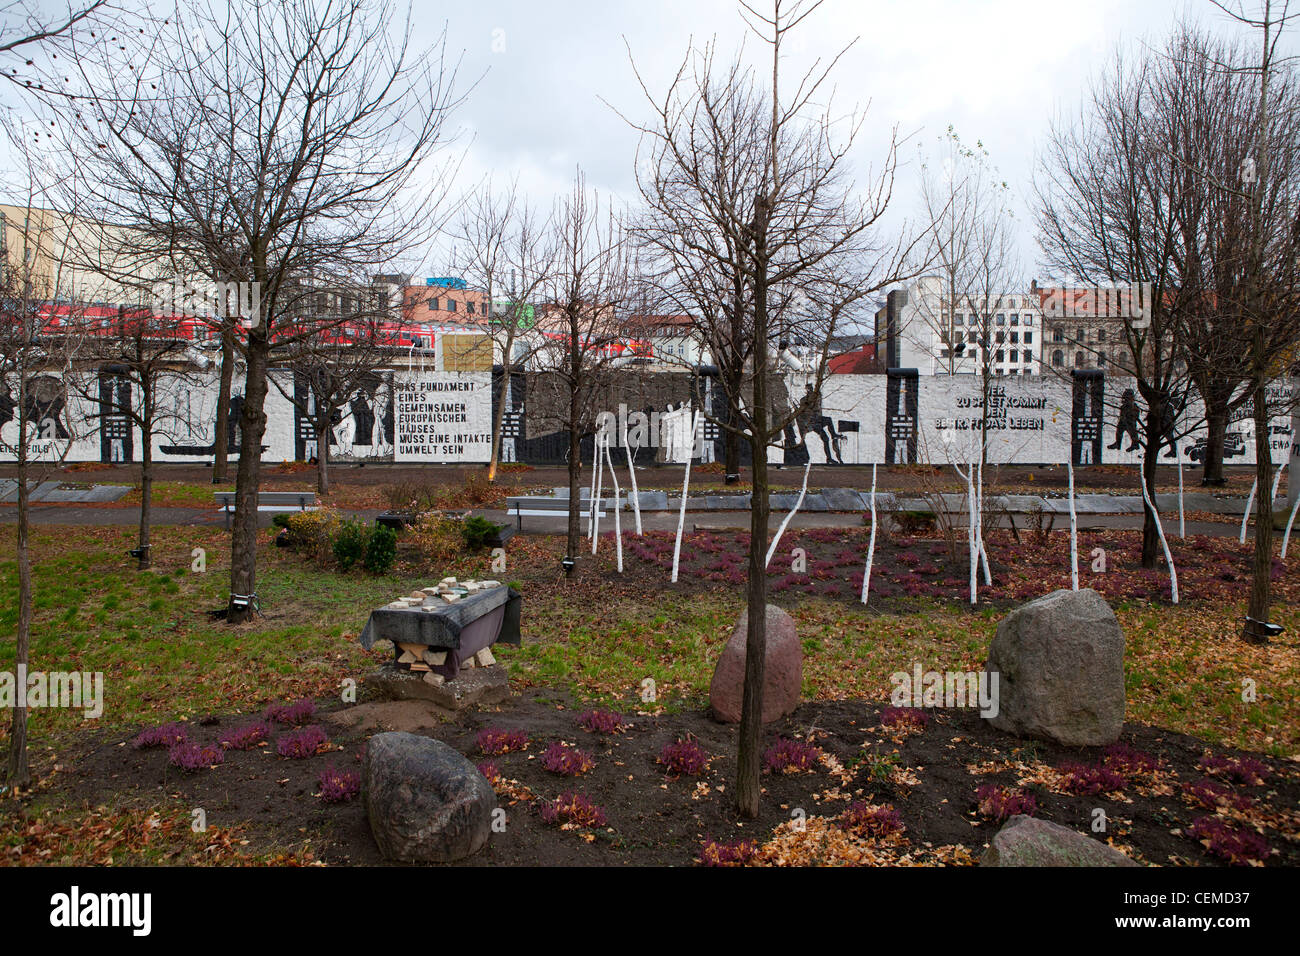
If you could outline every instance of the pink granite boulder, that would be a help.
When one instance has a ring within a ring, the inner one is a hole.
[[[780,608],[770,604],[766,608],[766,648],[762,716],[763,723],[769,723],[792,712],[799,705],[802,681],[802,649],[793,619]],[[716,666],[710,689],[710,701],[715,718],[723,722],[734,723],[741,721],[748,621],[748,612],[744,611],[737,623]]]

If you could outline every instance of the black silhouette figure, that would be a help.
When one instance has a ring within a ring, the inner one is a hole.
[[[1129,438],[1129,447],[1125,450],[1131,452],[1138,448],[1139,443],[1137,429],[1139,418],[1139,412],[1136,401],[1134,390],[1130,388],[1123,392],[1119,417],[1117,422],[1114,442],[1106,447],[1113,450],[1120,449],[1123,437],[1126,433]]]

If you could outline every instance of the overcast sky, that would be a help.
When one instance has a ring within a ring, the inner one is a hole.
[[[898,177],[884,232],[894,234],[919,213],[918,149],[935,149],[950,124],[966,142],[981,141],[1014,194],[1025,264],[1032,272],[1037,258],[1029,207],[1035,161],[1053,117],[1076,111],[1090,79],[1120,44],[1136,51],[1161,42],[1179,17],[1186,15],[1217,32],[1247,34],[1207,0],[827,0],[789,39],[784,76],[792,78],[820,58],[831,57],[856,38],[832,74],[836,111],[867,110],[853,172],[861,183],[884,161],[893,128],[903,136]],[[591,185],[630,204],[637,198],[634,164],[639,136],[619,114],[644,122],[649,112],[632,70],[633,59],[653,93],[662,95],[692,42],[716,41],[725,61],[745,42],[752,60],[764,52],[746,29],[734,0],[474,0],[453,4],[416,0],[412,9],[414,46],[429,49],[446,29],[449,62],[459,61],[459,84],[469,95],[453,120],[463,158],[455,191],[462,193],[491,175],[499,186],[517,178],[521,190],[543,209],[567,189],[579,164]],[[420,268],[428,274],[446,274],[446,255],[438,251]],[[43,0],[38,5],[55,16],[67,3]]]
[[[1076,110],[1091,75],[1118,45],[1158,44],[1181,14],[1192,16],[1215,31],[1242,31],[1206,0],[828,0],[792,37],[788,75],[858,39],[833,73],[837,108],[869,107],[859,158],[859,178],[867,177],[866,163],[883,161],[893,126],[909,138],[899,153],[903,164],[891,209],[891,224],[918,213],[917,147],[933,148],[950,124],[967,142],[982,141],[1016,197],[1028,266],[1037,258],[1028,208],[1036,153],[1054,115]],[[490,173],[499,181],[516,175],[523,190],[545,205],[571,181],[575,165],[582,164],[590,184],[633,202],[636,196],[634,162],[638,136],[602,99],[632,118],[647,117],[624,41],[653,91],[662,94],[690,44],[715,38],[725,54],[738,49],[746,30],[732,0],[662,0],[658,2],[481,0],[440,13],[438,4],[420,3],[416,39],[431,42],[446,21],[450,50],[463,55],[462,78],[478,82],[459,116],[468,143],[462,177],[466,185]]]

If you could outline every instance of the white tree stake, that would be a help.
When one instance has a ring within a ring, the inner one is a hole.
[[[671,582],[676,583],[678,579],[680,549],[684,526],[691,464],[692,460],[689,451],[685,468],[683,486],[679,517],[673,556],[673,564]],[[694,412],[692,419],[692,430],[690,438],[690,451],[694,449],[695,436],[699,422],[699,412]]]
[[[608,443],[606,442],[604,448],[606,462],[610,471],[614,492],[614,514],[616,549],[616,564],[618,573],[623,573],[623,553],[621,535],[621,494]]]
[[[1178,482],[1179,518],[1179,530],[1180,540],[1185,538],[1184,484],[1183,477],[1183,465],[1181,453],[1179,453],[1178,460]]]
[[[1169,569],[1171,584],[1171,595],[1172,603],[1179,604],[1179,595],[1176,570],[1172,556],[1163,529],[1158,510],[1148,493],[1145,478],[1145,453],[1139,460],[1140,472],[1140,479],[1144,502],[1150,508],[1156,524],[1157,533],[1163,549]]]
[[[981,448],[981,459],[978,466],[977,479],[977,521],[976,528],[978,552],[986,586],[992,586],[992,578],[984,542],[982,522],[983,510],[983,448]]]
[[[794,515],[798,510],[805,498],[811,464],[810,459],[806,466],[800,493],[794,507],[784,518],[767,552],[765,563],[765,568],[769,565],[783,534]]]
[[[1281,549],[1281,558],[1285,559],[1291,531],[1296,518],[1297,512],[1300,508],[1300,496],[1297,496],[1296,502],[1293,506],[1286,526]]]
[[[1074,476],[1071,458],[1067,457],[1067,464],[1069,495],[1070,538],[1071,582],[1073,592],[1079,590],[1079,578],[1077,532],[1077,517],[1075,505]]]
[[[639,494],[637,486],[633,456],[627,436],[626,422],[624,422],[623,442],[627,457],[630,476],[630,497],[632,502],[635,520],[635,528],[637,536],[642,536],[642,524],[639,506]]]
[[[597,551],[599,532],[599,521],[601,510],[601,498],[603,494],[603,481],[604,457],[601,452],[608,440],[601,441],[598,437],[595,450],[595,462],[596,470],[594,494],[592,500],[592,518],[590,522],[590,527],[592,543],[592,554],[596,555]]]
[[[589,520],[588,531],[589,537],[593,536],[593,526],[595,518],[596,487],[597,473],[600,461],[599,440],[599,432],[593,435],[593,458],[591,482],[589,493],[589,510],[588,514]]]
[[[1252,487],[1245,508],[1239,538],[1239,543],[1244,545],[1246,540],[1247,530],[1258,482],[1258,476],[1252,484]]]
[[[861,603],[866,604],[868,600],[869,585],[874,557],[874,548],[876,537],[876,509],[875,504],[876,482],[876,464],[873,462],[873,476],[870,500],[871,530],[861,596]]]

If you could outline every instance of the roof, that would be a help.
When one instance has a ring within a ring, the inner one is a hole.
[[[829,374],[871,374],[879,371],[876,361],[876,344],[865,344],[861,348],[830,357],[828,361]]]

